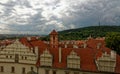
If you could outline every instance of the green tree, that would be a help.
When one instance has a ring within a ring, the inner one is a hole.
[[[110,48],[115,51],[120,55],[120,32],[111,32],[106,35],[105,43],[106,41],[106,45],[109,49]]]

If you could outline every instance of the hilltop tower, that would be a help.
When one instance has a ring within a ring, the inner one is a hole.
[[[54,29],[50,34],[50,46],[53,48],[58,48],[58,34]]]

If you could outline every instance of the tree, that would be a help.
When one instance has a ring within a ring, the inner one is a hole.
[[[120,32],[111,32],[106,35],[105,43],[106,41],[106,45],[109,49],[110,48],[115,51],[120,55]]]

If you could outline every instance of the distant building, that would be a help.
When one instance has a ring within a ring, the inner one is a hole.
[[[58,40],[58,34],[54,29],[50,34],[50,40],[49,42],[43,41],[41,41],[34,37],[25,37],[18,40],[17,39],[11,43],[7,45],[2,44],[1,46],[0,53],[0,74],[42,74],[95,74],[116,73],[120,73],[120,56],[114,51],[113,51],[105,46],[105,44],[104,39],[100,38],[95,39],[91,38],[91,37],[86,40],[74,41],[76,40],[66,41],[68,40],[62,41]]]

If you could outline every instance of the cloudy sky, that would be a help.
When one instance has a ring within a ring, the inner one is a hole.
[[[0,33],[20,33],[25,34],[23,33],[32,34],[48,34],[52,29],[56,29],[58,31],[69,29],[77,28],[82,27],[98,25],[99,20],[101,23],[101,25],[120,25],[120,0],[0,0]]]

